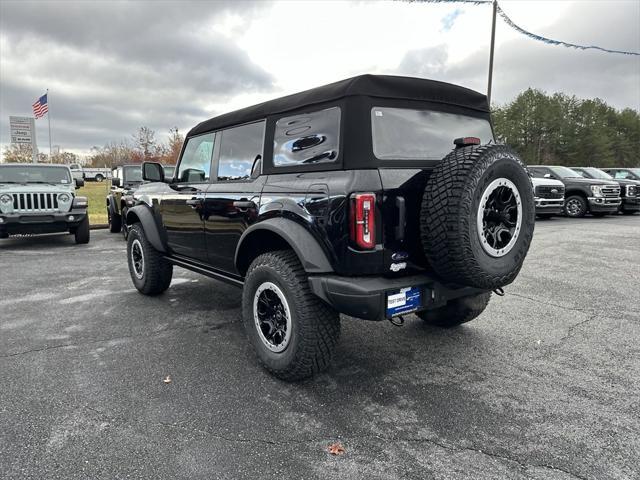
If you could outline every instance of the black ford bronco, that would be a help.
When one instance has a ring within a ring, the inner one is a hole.
[[[486,308],[491,294],[516,279],[532,240],[535,215],[531,182],[522,162],[508,147],[495,144],[486,96],[462,87],[424,79],[364,75],[289,96],[203,121],[188,133],[174,176],[167,179],[160,164],[143,163],[143,179],[154,182],[143,185],[134,193],[135,205],[127,211],[127,223],[131,226],[127,248],[129,270],[135,287],[145,295],[158,295],[169,287],[175,265],[242,287],[243,322],[248,339],[261,363],[276,376],[290,381],[310,376],[327,366],[339,336],[340,313],[368,320],[388,319],[401,324],[403,315],[413,313],[430,324],[450,328],[475,318]]]

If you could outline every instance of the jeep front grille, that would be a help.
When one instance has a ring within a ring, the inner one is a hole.
[[[555,186],[541,185],[536,187],[536,196],[540,198],[555,199],[559,199],[563,198],[565,189],[564,186]]]
[[[603,186],[601,190],[604,197],[620,197],[620,186]]]
[[[51,193],[13,193],[13,203],[14,211],[20,212],[58,211],[58,205],[57,194]]]

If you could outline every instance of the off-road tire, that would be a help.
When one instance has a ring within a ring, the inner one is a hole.
[[[89,218],[87,214],[77,227],[75,227],[73,232],[75,239],[75,244],[85,244],[89,243],[90,239],[90,227]]]
[[[136,289],[142,294],[152,296],[160,294],[167,290],[172,280],[173,265],[164,258],[162,254],[155,249],[147,239],[142,226],[140,223],[135,223],[130,229],[127,244],[127,256],[130,275]],[[137,240],[142,250],[143,260],[142,276],[140,279],[135,273],[132,258],[132,246]]]
[[[249,342],[262,366],[275,376],[285,381],[295,381],[310,377],[323,370],[329,365],[340,334],[340,322],[338,313],[311,292],[307,275],[295,253],[289,250],[269,252],[259,256],[252,262],[246,274],[242,299],[244,329]],[[291,314],[291,338],[285,349],[278,353],[271,351],[264,345],[254,319],[253,305],[255,293],[264,282],[271,282],[279,288],[286,298]]]
[[[566,198],[565,197],[564,212],[565,216],[572,218],[581,218],[585,216],[588,211],[588,207],[587,200],[583,196],[579,195],[572,195]],[[571,202],[575,202],[580,208],[574,214],[574,210],[570,209]]]
[[[126,210],[126,207],[122,209],[121,222],[121,231],[123,235],[124,240],[127,241],[129,232],[129,228],[126,222],[127,208]]]
[[[476,287],[489,290],[509,284],[515,279],[520,270],[532,239],[535,222],[535,207],[531,182],[523,163],[513,151],[504,145],[491,144],[478,147],[472,146],[456,149],[446,156],[434,170],[427,182],[423,196],[420,219],[421,239],[425,255],[432,268],[446,282]],[[482,246],[477,224],[477,216],[486,187],[499,178],[506,178],[516,186],[520,197],[522,219],[519,233],[510,250],[501,257],[491,257]]]
[[[418,312],[416,315],[428,324],[445,328],[452,328],[477,318],[486,308],[489,302],[491,296],[491,292],[485,292],[477,295],[459,298],[449,301],[445,306],[430,310]]]
[[[122,225],[122,220],[120,215],[116,214],[112,214],[111,209],[107,206],[107,214],[109,229],[110,233],[120,233]]]

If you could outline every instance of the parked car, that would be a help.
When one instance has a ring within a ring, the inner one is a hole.
[[[579,173],[585,178],[596,179],[614,180],[620,185],[621,197],[622,202],[618,210],[624,214],[633,214],[640,211],[640,180],[632,180],[624,178],[616,179],[606,172],[600,169],[592,167],[572,167],[572,169]]]
[[[108,168],[90,168],[83,167],[78,164],[70,164],[69,166],[75,178],[81,178],[87,181],[92,181],[101,182],[107,179],[111,178],[110,171]]]
[[[106,203],[108,223],[110,232],[115,233],[121,232],[126,240],[128,235],[128,228],[126,222],[126,217],[127,209],[133,205],[133,192],[143,183],[141,167],[140,164],[127,165],[119,166],[113,169],[111,177],[111,189],[106,199]],[[164,171],[168,178],[172,177],[175,167],[171,166],[164,166]]]
[[[583,178],[579,173],[567,167],[559,166],[534,165],[527,168],[535,178],[549,178],[562,181],[565,186],[564,214],[569,217],[578,218],[590,213],[595,216],[601,216],[616,213],[621,204],[620,187],[615,181]]]
[[[636,180],[640,180],[640,167],[638,168],[603,168],[602,170],[611,175],[617,180],[620,179]]]
[[[89,219],[87,213],[87,197],[76,196],[75,190],[84,184],[82,179],[74,179],[68,166],[48,164],[1,164],[0,169],[0,238],[5,238],[17,234],[34,234],[63,232],[67,231],[74,235],[77,244],[87,244],[90,239]]]
[[[560,215],[563,213],[564,203],[565,186],[561,181],[548,178],[542,178],[532,177],[532,181],[534,192],[535,211],[537,216],[541,218],[550,218],[556,215]]]
[[[127,222],[131,227],[126,250],[133,285],[144,295],[158,295],[169,287],[175,265],[242,287],[242,317],[247,337],[263,367],[282,379],[295,380],[313,375],[328,365],[340,332],[340,313],[364,319],[403,322],[403,315],[414,313],[429,324],[449,328],[474,319],[484,311],[493,291],[515,280],[532,240],[535,218],[533,191],[523,163],[511,149],[494,141],[486,96],[452,84],[414,78],[364,75],[226,114],[200,123],[187,134],[174,178],[167,180],[160,164],[144,163],[143,179],[155,182],[140,186],[134,195],[135,205],[127,211]]]

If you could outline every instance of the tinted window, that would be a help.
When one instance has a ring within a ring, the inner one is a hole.
[[[274,153],[273,160],[276,167],[295,165],[308,165],[335,161],[338,155],[341,110],[338,106],[324,110],[281,118],[277,121],[274,140]]]
[[[529,171],[534,177],[539,178],[544,178],[544,174],[550,173],[544,169],[527,167]]]
[[[218,175],[218,181],[227,181],[248,179],[250,177],[253,164],[258,157],[262,158],[263,152],[263,146],[265,121],[255,123],[228,129],[218,133],[221,137]]]
[[[629,172],[625,170],[620,170],[615,172],[615,178],[618,179],[633,179],[633,175]]]
[[[211,160],[214,146],[215,133],[209,133],[188,139],[178,170],[177,181],[182,182],[194,183],[208,181],[210,177]]]
[[[482,145],[494,139],[489,120],[464,115],[432,111],[397,108],[374,107],[371,111],[373,146],[375,156],[379,159],[412,160],[430,160],[441,159],[454,148],[453,140],[460,137],[479,137]]]
[[[68,169],[66,168],[51,166],[34,166],[12,165],[4,165],[0,167],[0,183],[27,183],[31,182],[48,183],[56,183],[67,184],[71,182]]]
[[[142,170],[141,166],[131,166],[129,167],[124,167],[123,169],[124,177],[124,181],[129,182],[142,182]]]

